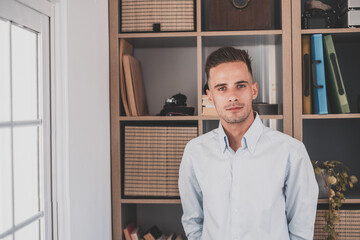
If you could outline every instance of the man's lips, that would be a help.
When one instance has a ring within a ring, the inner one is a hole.
[[[232,111],[239,110],[243,108],[243,106],[235,105],[237,106],[231,106],[226,108],[227,111]]]

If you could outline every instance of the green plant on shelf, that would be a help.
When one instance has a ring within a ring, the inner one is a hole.
[[[354,184],[358,182],[357,177],[353,175],[349,177],[349,168],[339,161],[327,161],[320,163],[313,161],[312,162],[314,168],[315,174],[320,176],[324,184],[319,184],[319,188],[325,188],[328,200],[329,205],[329,209],[326,213],[326,224],[324,227],[324,231],[328,233],[326,240],[338,240],[338,233],[336,230],[336,226],[340,221],[340,215],[339,210],[345,200],[345,197],[343,192],[347,190],[347,186],[353,188]],[[322,189],[318,189],[321,191]]]

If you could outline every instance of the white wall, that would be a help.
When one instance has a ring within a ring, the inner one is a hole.
[[[109,94],[109,62],[108,19],[108,0],[65,0],[67,4],[67,58],[69,133],[69,171],[71,240],[111,240],[111,208],[110,141]]]

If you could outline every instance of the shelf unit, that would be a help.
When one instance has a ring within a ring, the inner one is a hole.
[[[358,157],[360,154],[359,146],[360,122],[360,113],[356,106],[357,97],[360,96],[360,85],[358,79],[360,73],[358,63],[360,60],[360,28],[344,28],[322,29],[301,29],[301,21],[302,1],[292,0],[292,38],[293,62],[293,136],[299,140],[303,141],[309,153],[311,159],[316,161],[335,160],[342,161],[351,169],[351,173],[359,177],[360,171],[360,165]],[[319,34],[332,34],[339,61],[339,63],[348,97],[351,113],[347,114],[303,114],[302,109],[302,61],[301,38],[304,35]],[[356,188],[349,191],[345,194],[346,199],[345,204],[360,204],[360,190],[358,186]],[[319,204],[327,204],[326,199],[319,199]]]
[[[281,29],[267,30],[225,31],[202,31],[202,0],[196,0],[196,30],[192,32],[129,33],[119,33],[119,0],[109,0],[110,54],[110,85],[111,119],[112,198],[112,210],[113,240],[119,240],[123,239],[122,231],[128,222],[139,220],[140,215],[146,220],[153,214],[152,209],[159,210],[159,215],[165,214],[162,209],[173,211],[177,218],[172,220],[177,227],[170,226],[172,232],[182,228],[180,221],[181,213],[180,199],[148,199],[124,198],[121,194],[121,155],[120,148],[121,142],[120,122],[153,121],[171,121],[175,122],[188,121],[193,121],[197,122],[199,136],[217,126],[218,116],[204,116],[201,112],[201,104],[202,88],[205,82],[204,66],[207,55],[216,48],[227,45],[248,49],[254,60],[253,67],[254,77],[265,80],[267,76],[261,75],[263,64],[267,64],[267,71],[271,71],[277,87],[276,101],[280,106],[280,115],[261,115],[260,117],[266,121],[275,121],[281,130],[286,134],[293,135],[292,73],[291,16],[291,2],[287,0],[281,0]],[[123,37],[134,45],[134,56],[139,59],[142,65],[146,90],[149,106],[150,116],[130,117],[125,115],[121,105],[121,100],[119,82],[119,42]],[[165,98],[177,93],[176,91],[184,93],[188,98],[188,106],[195,106],[195,116],[176,117],[155,116],[162,108]],[[262,52],[255,50],[260,47],[262,49],[271,49],[271,53],[266,58],[262,60]],[[161,64],[175,72],[164,71],[158,70]],[[167,77],[169,80],[172,73],[174,78],[170,85],[166,82]],[[174,61],[174,56],[181,56],[180,62]],[[173,90],[171,85],[182,89]],[[263,93],[260,97],[265,98],[267,93]],[[156,74],[150,71],[156,68]],[[178,79],[179,74],[184,79]],[[183,91],[182,85],[186,85]],[[276,62],[276,69],[273,69]],[[182,52],[186,53],[183,57]],[[174,64],[177,68],[173,69]]]

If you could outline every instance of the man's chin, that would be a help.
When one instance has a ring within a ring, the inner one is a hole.
[[[241,123],[245,121],[245,119],[224,119],[226,123],[227,122],[229,124],[236,124]]]
[[[242,115],[243,116],[223,116],[222,118],[226,123],[230,124],[234,124],[241,123],[247,120],[250,115],[250,111],[246,116]]]

